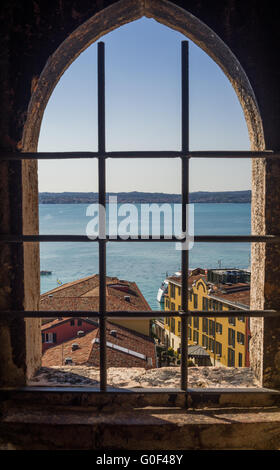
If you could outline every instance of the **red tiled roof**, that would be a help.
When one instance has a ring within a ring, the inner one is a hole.
[[[106,330],[107,334],[107,363],[108,367],[142,367],[147,368],[151,367],[156,367],[156,362],[155,345],[154,340],[142,334],[129,330],[128,328],[122,327],[111,322],[107,322]],[[98,327],[96,329],[87,333],[81,337],[76,337],[59,345],[51,347],[44,352],[42,359],[42,366],[46,367],[63,365],[66,358],[70,357],[75,365],[88,365],[99,366],[99,342],[100,332]],[[73,343],[78,345],[78,349],[72,350]],[[153,364],[149,365],[147,358],[151,358]],[[116,333],[116,337],[110,334],[113,329]]]
[[[63,285],[45,293],[40,296],[39,310],[59,311],[61,310],[80,311],[90,310],[95,311],[99,310],[99,275],[93,275],[88,277]],[[107,310],[116,311],[126,310],[137,311],[151,311],[151,308],[142,294],[136,283],[124,280],[120,281],[117,277],[107,277],[107,297],[106,301],[107,305]],[[124,298],[129,296],[129,302]]]
[[[202,274],[198,274],[194,275],[190,275],[188,278],[188,283],[189,287],[191,287],[193,283],[199,280],[200,279],[204,279],[202,280],[206,281],[206,276]],[[168,280],[177,284],[181,286],[181,276],[171,276],[167,278]]]
[[[221,299],[228,302],[233,303],[239,304],[250,307],[250,283],[235,283],[233,284],[225,284],[211,285],[212,291],[209,296]]]
[[[218,290],[215,292],[210,294],[212,298],[213,297],[215,297],[218,301],[218,299],[222,299],[223,301],[227,301],[231,303],[241,304],[245,306],[250,306],[250,291],[249,289],[247,290],[239,291],[235,292],[231,292],[225,293]]]

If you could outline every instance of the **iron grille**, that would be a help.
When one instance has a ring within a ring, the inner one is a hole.
[[[182,134],[181,151],[136,151],[106,152],[105,131],[105,47],[103,42],[98,42],[98,152],[65,152],[15,153],[4,151],[0,153],[0,160],[98,158],[98,203],[106,208],[106,159],[111,158],[180,158],[182,181],[181,196],[182,218],[181,223],[182,233],[187,233],[187,221],[185,208],[189,201],[189,158],[280,158],[280,153],[271,151],[189,151],[189,52],[188,41],[182,41],[181,46],[181,118]],[[100,328],[100,391],[107,391],[106,340],[106,322],[107,318],[121,317],[126,318],[131,316],[131,311],[107,311],[106,306],[106,243],[110,240],[108,236],[91,239],[86,236],[78,235],[17,235],[5,234],[0,236],[0,243],[51,242],[99,242],[99,311],[83,311],[83,316],[99,318]],[[181,275],[182,299],[180,311],[134,311],[132,316],[141,318],[150,317],[156,318],[163,317],[181,317],[181,390],[186,392],[188,381],[187,373],[188,345],[188,318],[194,316],[209,317],[209,310],[188,310],[188,277],[189,259],[188,250],[181,250]],[[196,234],[193,238],[195,242],[220,242],[225,243],[255,242],[280,243],[280,235],[234,235],[230,236],[218,235],[210,236],[206,235],[200,236]],[[52,317],[54,312],[42,311],[0,311],[0,318],[33,318]],[[258,317],[279,316],[277,310],[242,310],[242,317]],[[178,242],[178,238],[173,236],[167,239],[162,236],[155,237],[147,236],[140,242]],[[240,316],[240,311],[231,310],[221,312],[215,311],[215,318]],[[99,232],[105,233],[106,221],[100,212],[99,219]],[[119,235],[109,241],[116,242],[138,242],[136,238],[123,240]],[[77,317],[77,311],[60,311],[60,316]],[[189,238],[185,235],[180,241],[184,242]]]

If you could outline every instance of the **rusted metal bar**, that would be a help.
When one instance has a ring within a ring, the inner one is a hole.
[[[188,41],[182,41],[181,46],[181,131],[181,136],[182,154],[187,155],[189,151],[189,82],[188,59],[189,52]],[[186,234],[188,230],[187,209],[189,201],[189,160],[187,156],[182,156],[181,160],[182,170],[181,180],[182,188],[181,202],[182,204],[182,233]],[[181,390],[187,390],[188,374],[188,324],[187,317],[182,316],[181,321]],[[188,279],[189,257],[189,250],[181,249],[181,284],[182,288],[181,303],[181,307],[184,313],[188,314]]]
[[[18,152],[0,151],[0,160],[34,160],[73,159],[106,158],[158,158],[179,158],[183,156],[186,156],[193,159],[202,158],[223,158],[240,159],[253,158],[276,159],[280,159],[280,152],[276,152],[268,150],[264,151],[190,151],[186,152],[178,151],[135,151],[117,151],[107,152],[103,151],[91,152],[87,151],[67,152]]]
[[[106,241],[102,237],[99,240],[99,310],[100,314],[99,318],[100,336],[100,391],[106,391],[107,387],[107,358],[106,335]],[[98,45],[98,150],[100,154],[105,153],[105,47],[103,42],[99,42]],[[99,233],[104,235],[106,232],[106,218],[105,214],[106,204],[106,172],[105,159],[101,157],[98,161],[98,178],[99,184],[98,188],[99,202],[99,207],[104,207],[104,211],[99,211]]]
[[[90,238],[86,235],[56,235],[58,234],[50,235],[18,235],[0,234],[0,243],[23,243],[36,242],[98,242],[102,240],[100,237]],[[280,235],[194,235],[193,238],[194,242],[201,243],[251,243],[255,242],[264,243],[280,243]],[[189,239],[186,237],[179,238],[175,236],[166,237],[164,235],[152,236],[146,236],[135,238],[130,238],[126,239],[116,235],[114,239],[109,236],[105,236],[103,240],[113,242],[137,242],[135,243],[144,242],[181,242],[183,243]]]
[[[280,317],[280,311],[274,310],[257,310],[241,309],[237,310],[216,311],[208,310],[209,311],[201,310],[188,310],[188,312],[178,311],[110,311],[106,311],[106,318],[152,318],[177,317],[181,318],[184,317],[200,317],[204,318],[207,317],[211,318],[244,317]],[[55,314],[59,314],[60,317],[64,318],[71,317],[80,318],[84,317],[93,318],[100,318],[100,312],[91,310],[77,311],[59,310],[61,311],[39,310],[30,311],[18,310],[17,311],[11,310],[7,310],[5,311],[0,311],[0,318],[8,320],[15,318],[53,318]]]

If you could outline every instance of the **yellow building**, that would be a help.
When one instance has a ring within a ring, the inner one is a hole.
[[[248,282],[218,283],[209,282],[209,277],[204,270],[199,269],[191,272],[188,280],[189,296],[189,301],[188,305],[190,310],[206,310],[213,311],[213,315],[206,318],[196,316],[189,318],[188,329],[188,344],[191,345],[197,344],[203,347],[208,353],[213,365],[219,365],[240,367],[249,366],[249,319],[242,316],[242,309],[248,309],[250,304],[250,285]],[[181,277],[169,277],[168,293],[165,297],[165,310],[172,310],[176,311],[181,309]],[[168,338],[169,345],[175,350],[180,349],[181,339],[181,320],[177,317],[166,317],[164,325]],[[240,317],[228,318],[215,317],[214,312],[219,311],[236,310],[240,310]]]

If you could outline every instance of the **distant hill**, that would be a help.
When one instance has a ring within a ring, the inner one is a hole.
[[[201,191],[189,193],[189,203],[251,203],[251,190],[246,190],[244,191],[234,191],[212,192]],[[179,194],[136,192],[107,193],[107,199],[111,196],[117,196],[118,203],[181,203],[181,195]],[[39,194],[39,204],[78,204],[82,203],[87,204],[98,202],[98,193],[90,192],[67,192],[57,193],[43,192]]]

